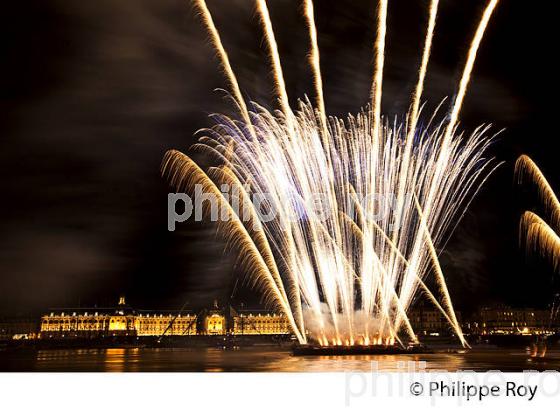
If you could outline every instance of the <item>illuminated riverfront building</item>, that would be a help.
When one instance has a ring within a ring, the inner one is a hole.
[[[506,306],[499,306],[495,307],[488,307],[481,309],[473,319],[466,325],[472,333],[483,334],[537,334],[552,333],[558,330],[560,326],[558,318],[551,314],[551,310],[544,310],[521,308],[513,308]]]
[[[174,312],[136,311],[126,305],[124,297],[121,297],[117,308],[98,308],[62,309],[54,310],[41,318],[40,332],[42,338],[65,337],[84,337],[88,338],[108,336],[151,336],[174,335],[196,335],[196,315],[188,313]]]
[[[136,332],[137,336],[157,336],[166,335],[173,336],[194,335],[197,333],[196,326],[196,315],[190,314],[183,315],[179,313],[177,315],[158,313],[140,313],[136,318]]]
[[[260,335],[283,334],[290,334],[291,330],[287,318],[283,315],[279,315],[274,313],[258,311],[241,311],[232,317],[233,323],[233,333],[237,335]]]
[[[39,328],[39,337],[45,339],[54,338],[90,338],[128,336],[141,337],[181,336],[203,335],[212,336],[224,335],[247,336],[270,335],[288,335],[292,334],[288,319],[283,315],[264,310],[226,309],[220,309],[215,301],[212,309],[202,311],[198,314],[182,311],[163,311],[133,310],[122,297],[115,308],[92,308],[54,309],[41,317]],[[557,332],[560,328],[558,318],[552,317],[550,310],[542,310],[500,306],[489,308],[484,308],[470,316],[463,322],[459,311],[457,314],[465,332],[472,335],[513,334],[541,334]],[[408,312],[411,325],[419,336],[443,336],[451,334],[451,329],[440,311],[421,303]],[[0,340],[23,339],[34,339],[37,334],[37,321],[7,320],[0,321]]]
[[[227,333],[235,335],[285,335],[291,333],[289,322],[285,316],[267,311],[259,310],[237,310],[230,307],[228,316],[219,308],[215,300],[213,309],[208,312],[204,319],[204,332],[208,335],[222,335]]]
[[[291,333],[289,322],[285,316],[261,310],[245,311],[237,311],[231,308],[227,316],[215,301],[213,308],[200,315],[179,311],[157,311],[135,310],[126,304],[125,299],[121,298],[116,308],[92,308],[58,309],[52,310],[41,318],[40,329],[41,338],[93,338],[111,336],[159,336],[220,335],[230,334],[237,335],[286,335]]]
[[[525,308],[514,308],[506,306],[497,306],[495,307],[485,307],[476,312],[463,321],[460,312],[456,312],[459,321],[462,325],[463,331],[468,334],[488,335],[493,334],[538,334],[553,333],[560,329],[558,318],[552,316],[550,310]],[[439,310],[421,303],[408,313],[412,327],[418,335],[442,335],[450,333],[449,325]]]

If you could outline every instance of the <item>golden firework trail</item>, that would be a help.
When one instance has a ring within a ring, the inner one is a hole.
[[[223,70],[228,80],[234,96],[236,104],[239,106],[244,122],[250,126],[251,123],[249,113],[245,101],[243,97],[235,74],[231,66],[228,55],[223,45],[218,31],[215,25],[211,14],[204,0],[194,0],[194,3],[199,11],[202,19],[210,35],[213,44],[219,56]]]
[[[520,242],[525,244],[526,248],[534,251],[538,251],[543,257],[549,257],[555,270],[560,267],[560,238],[557,232],[560,228],[560,202],[548,181],[542,172],[533,160],[526,155],[521,155],[516,162],[515,167],[515,173],[520,184],[526,177],[534,182],[538,189],[540,198],[545,206],[545,210],[549,215],[552,220],[552,227],[536,214],[527,210],[520,219]]]
[[[494,168],[494,161],[484,156],[493,138],[487,136],[489,127],[479,127],[467,136],[457,132],[457,122],[481,40],[497,1],[490,0],[471,43],[459,88],[448,118],[436,121],[437,110],[421,129],[417,125],[437,15],[438,0],[431,0],[428,22],[416,87],[413,92],[410,109],[402,121],[387,122],[381,115],[382,87],[388,0],[379,0],[377,11],[377,35],[374,46],[375,60],[369,108],[343,119],[326,116],[313,2],[302,0],[310,38],[310,65],[313,73],[316,102],[298,101],[297,110],[290,107],[272,24],[265,0],[255,0],[269,54],[280,112],[270,111],[256,104],[254,112],[244,114],[245,104],[239,104],[245,127],[236,120],[223,115],[214,115],[217,124],[203,133],[195,147],[219,162],[206,173],[187,156],[177,151],[167,152],[162,171],[177,190],[192,190],[197,184],[218,197],[228,219],[218,222],[218,229],[239,253],[239,262],[245,266],[255,286],[261,290],[265,301],[286,315],[299,342],[326,345],[384,344],[403,343],[403,337],[417,341],[407,313],[417,298],[424,294],[442,314],[462,343],[466,343],[456,317],[437,254],[475,194]],[[204,0],[196,0],[225,68],[230,65]],[[241,95],[233,71],[225,70],[237,100]],[[425,283],[430,274],[434,275],[437,291],[431,291]],[[224,184],[238,191],[226,198],[220,189]],[[255,203],[255,197],[266,198],[263,216],[263,203]],[[271,219],[267,211],[275,211]]]
[[[439,0],[432,0],[430,4],[428,25],[419,73],[418,80],[415,90],[413,93],[409,121],[409,133],[406,138],[411,141],[415,133],[421,99],[423,91],[425,78],[427,71],[428,64],[430,56],[437,15]]]
[[[257,9],[259,14],[260,14],[266,41],[268,45],[270,57],[272,61],[272,66],[275,83],[275,87],[280,101],[280,105],[288,123],[291,123],[292,112],[290,108],[289,101],[287,93],[279,54],[274,32],[271,21],[267,5],[265,0],[257,0]]]
[[[548,213],[553,222],[555,228],[560,230],[560,203],[550,184],[542,172],[531,158],[526,155],[521,155],[516,162],[515,167],[515,172],[518,177],[518,182],[521,183],[524,178],[529,178],[537,185],[539,192],[540,199],[544,203],[546,212]]]
[[[539,252],[541,256],[550,258],[554,269],[557,270],[560,266],[560,238],[556,232],[541,218],[537,215],[529,211],[526,211],[521,218],[520,227],[520,231],[521,235],[520,240],[525,242],[527,248]]]
[[[377,36],[375,44],[375,56],[374,77],[373,77],[371,94],[373,117],[373,138],[378,138],[381,119],[382,84],[383,80],[384,55],[385,51],[386,24],[387,16],[387,4],[388,0],[379,0],[378,4],[377,19]]]
[[[314,9],[312,0],[304,0],[304,13],[307,21],[311,46],[309,60],[313,71],[316,96],[316,102],[323,126],[326,126],[327,122],[326,112],[323,93],[323,85],[320,64],[320,56],[317,37],[317,33],[314,16]]]
[[[498,3],[498,0],[490,0],[486,8],[480,21],[474,37],[472,41],[467,55],[467,59],[460,82],[459,87],[452,109],[450,116],[450,120],[447,126],[446,139],[450,138],[457,123],[471,76],[478,50],[489,22],[494,10]]]
[[[245,250],[240,255],[240,262],[250,271],[256,286],[262,285],[262,290],[266,297],[281,311],[286,315],[300,343],[305,340],[300,333],[296,324],[281,282],[278,282],[275,276],[275,264],[273,258],[271,261],[267,240],[261,236],[250,235],[247,229],[239,219],[235,211],[228,202],[223,199],[221,192],[216,185],[201,168],[188,157],[182,153],[171,149],[166,154],[163,161],[162,172],[168,176],[170,184],[180,189],[197,184],[202,186],[205,192],[213,193],[215,198],[220,199],[220,208],[225,210],[227,215],[218,225],[221,232],[229,241],[231,246]]]
[[[414,194],[414,200],[426,242],[436,275],[435,279],[440,288],[444,305],[447,310],[445,311],[449,318],[454,329],[462,344],[467,346],[467,343],[463,336],[462,331],[455,314],[443,272],[440,265],[436,250],[424,217],[424,214],[419,204],[416,196]]]

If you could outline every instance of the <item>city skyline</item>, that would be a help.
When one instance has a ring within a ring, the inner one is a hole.
[[[201,335],[236,335],[240,336],[293,335],[288,321],[285,316],[274,311],[229,304],[221,305],[216,301],[212,304],[200,309],[190,309],[186,302],[181,309],[169,310],[146,310],[127,303],[125,296],[121,295],[113,306],[71,306],[45,309],[40,316],[24,318],[0,318],[0,339],[6,341],[28,339],[41,339],[55,342],[64,338],[85,339],[115,337],[128,337],[157,338],[158,343],[165,337],[177,337]],[[551,334],[560,329],[560,317],[552,314],[550,309],[519,308],[497,304],[493,306],[485,306],[467,314],[457,311],[457,316],[462,329],[469,338],[475,335],[479,336],[516,334],[526,336],[532,336],[542,334]],[[457,339],[447,321],[437,309],[424,301],[420,301],[409,312],[411,323],[415,331],[423,341],[425,337],[443,337]],[[111,343],[117,346],[124,342],[116,340]]]
[[[166,149],[176,146],[187,148],[191,141],[190,133],[208,122],[205,113],[227,107],[219,95],[206,92],[223,84],[194,13],[187,6],[177,10],[172,3],[141,9],[118,30],[135,33],[146,24],[152,27],[152,41],[174,40],[161,51],[168,57],[156,60],[139,53],[131,56],[147,63],[141,74],[157,79],[155,88],[146,87],[138,76],[121,81],[120,67],[125,73],[132,64],[105,32],[106,23],[86,28],[64,24],[72,16],[92,17],[79,5],[59,14],[47,5],[35,5],[37,11],[51,13],[54,19],[28,28],[29,32],[14,31],[23,47],[11,48],[3,79],[23,86],[21,94],[12,86],[4,87],[9,96],[17,96],[5,112],[9,120],[3,125],[14,138],[3,152],[3,184],[5,190],[2,257],[0,315],[33,313],[51,305],[104,303],[107,288],[119,289],[148,306],[179,307],[186,298],[201,306],[214,298],[228,299],[236,286],[236,297],[257,304],[260,296],[236,281],[231,257],[223,254],[223,244],[208,225],[188,226],[173,235],[166,231],[165,210],[166,184],[157,174],[161,156]],[[545,36],[548,24],[539,24],[522,37],[516,28],[535,10],[504,2],[497,10],[473,78],[472,91],[465,103],[464,126],[488,119],[506,130],[492,152],[507,163],[488,182],[441,257],[453,299],[463,311],[493,301],[520,306],[546,305],[554,278],[553,268],[537,257],[527,256],[518,245],[517,224],[521,210],[540,206],[513,182],[513,162],[519,153],[529,153],[542,167],[554,186],[558,186],[552,153],[530,137],[544,127],[536,118],[547,117],[545,74],[541,55],[523,45]],[[330,2],[315,5],[327,85],[341,77],[326,89],[325,97],[335,114],[353,110],[339,93],[344,87],[343,67],[332,63],[342,56],[339,45],[344,42],[358,74],[352,92],[367,94],[370,45],[374,34],[369,26],[374,11],[365,1],[349,9]],[[458,15],[476,16],[485,2],[471,6],[443,4],[438,25],[445,34],[436,39],[433,57],[436,72],[428,77],[426,92],[432,104],[444,95],[440,80],[450,85],[456,73],[458,54],[448,43],[466,43],[472,19]],[[418,47],[422,24],[401,24],[402,29],[389,32],[388,42],[395,47],[387,56],[388,72],[386,96],[388,113],[400,111],[414,82],[414,71],[404,69],[418,59],[410,50]],[[298,73],[295,62],[305,53],[305,47],[286,48],[288,36],[304,36],[295,7],[288,3],[270,8],[274,18],[289,17],[289,22],[279,30],[278,39],[286,67],[287,85],[292,96],[308,92],[308,73]],[[265,51],[242,36],[240,45],[228,44],[234,62],[249,53],[252,58],[240,75],[249,94],[268,99],[269,93],[256,62]],[[404,13],[404,2],[395,1],[389,6],[391,25],[413,20],[415,13]],[[172,10],[182,16],[170,32],[156,29]],[[241,4],[232,11],[251,31],[259,27],[249,21],[248,7]],[[73,112],[71,90],[79,90],[92,98]],[[187,84],[173,92],[174,84],[181,83],[184,64],[202,83],[197,85],[185,78]],[[135,38],[130,49],[158,52],[145,37]],[[332,17],[343,9],[362,16],[338,22]],[[45,77],[32,75],[30,69],[36,61],[45,62]],[[122,21],[128,9],[125,4],[113,12],[110,22]],[[94,131],[80,127],[98,117],[106,120]],[[79,67],[82,62],[95,62],[93,72],[83,77]],[[225,31],[233,30],[219,10],[216,17]],[[96,78],[112,90],[108,95],[94,86]],[[155,100],[161,116],[142,107]],[[128,156],[116,148],[121,144],[136,154]],[[22,184],[12,179],[13,169],[19,169]],[[15,16],[23,10],[11,4],[7,10]],[[33,35],[43,33],[40,46],[31,41]],[[79,134],[89,142],[76,145],[74,136]],[[28,101],[44,101],[27,110]],[[194,109],[192,99],[195,95],[201,110]],[[177,44],[193,44],[193,52]],[[107,98],[121,96],[125,104]],[[82,53],[75,44],[88,45]],[[411,6],[421,11],[420,1]],[[253,84],[248,79],[262,77]],[[24,69],[16,69],[18,61]]]

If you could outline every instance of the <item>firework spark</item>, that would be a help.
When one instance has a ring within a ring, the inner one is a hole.
[[[489,127],[480,127],[467,137],[457,133],[457,122],[481,40],[498,0],[490,0],[470,46],[457,95],[451,107],[449,120],[436,121],[437,109],[424,128],[417,128],[421,100],[437,15],[438,1],[432,0],[419,72],[408,116],[390,125],[381,115],[382,85],[388,0],[379,0],[377,15],[377,34],[370,108],[343,119],[327,117],[324,102],[317,35],[312,0],[304,0],[304,12],[310,35],[310,63],[314,77],[316,108],[308,101],[298,101],[297,110],[290,107],[271,20],[265,0],[255,0],[268,49],[281,112],[271,112],[255,104],[255,111],[249,114],[241,103],[242,122],[216,114],[217,126],[206,130],[195,147],[216,158],[220,164],[206,173],[185,155],[177,151],[168,151],[163,162],[163,173],[178,190],[192,189],[195,183],[216,194],[230,219],[217,225],[219,229],[236,248],[255,285],[260,288],[266,301],[286,315],[300,343],[314,342],[323,345],[385,344],[402,343],[403,336],[417,340],[406,313],[422,291],[438,308],[462,343],[466,344],[457,320],[437,255],[438,251],[463,215],[470,201],[496,165],[484,155],[493,137],[487,137]],[[241,94],[204,0],[197,0],[237,100]],[[268,198],[265,208],[277,211],[273,219],[264,221],[250,197],[256,195]],[[236,186],[237,194],[226,198],[217,186]],[[438,290],[433,293],[425,283],[431,272]],[[242,203],[241,210],[234,210],[230,203],[234,200]],[[315,206],[319,196],[321,204],[320,209]]]

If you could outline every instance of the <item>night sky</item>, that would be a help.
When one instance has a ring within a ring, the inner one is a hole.
[[[0,120],[0,316],[36,314],[49,308],[115,304],[118,294],[126,294],[130,305],[143,308],[180,308],[186,300],[192,308],[228,301],[234,287],[233,304],[257,305],[260,296],[235,279],[240,276],[210,224],[185,223],[174,232],[167,232],[167,185],[159,173],[162,156],[171,147],[188,153],[196,129],[212,124],[207,115],[213,112],[233,113],[231,106],[215,88],[226,87],[204,29],[187,0],[98,0],[91,2],[64,0],[23,0],[3,3],[1,14]],[[455,304],[463,311],[497,303],[541,307],[550,302],[556,284],[551,266],[536,256],[527,256],[518,243],[518,220],[524,208],[542,212],[534,189],[513,183],[513,162],[523,152],[533,157],[555,188],[560,190],[557,132],[556,34],[549,2],[501,1],[482,44],[462,116],[462,128],[468,131],[482,123],[492,123],[495,131],[505,128],[490,153],[506,163],[495,173],[470,208],[441,258]],[[334,116],[356,111],[368,101],[373,55],[375,0],[315,0],[327,110]],[[275,108],[265,49],[252,0],[207,0],[246,96],[268,107]],[[427,16],[428,0],[390,0],[383,105],[383,113],[391,116],[405,112],[416,77]],[[446,96],[452,96],[464,62],[464,56],[485,2],[481,1],[442,0],[424,97],[429,111]],[[308,40],[299,0],[268,0],[291,102],[307,94],[313,98],[311,74],[305,62]]]

